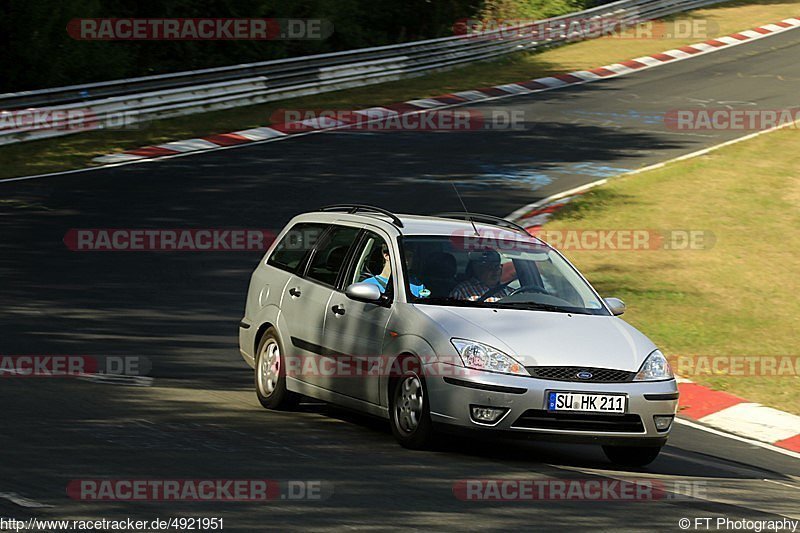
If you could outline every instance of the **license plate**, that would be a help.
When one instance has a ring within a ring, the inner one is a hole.
[[[609,394],[581,393],[566,392],[549,392],[548,399],[548,411],[572,411],[595,412],[622,413],[626,413],[626,399],[625,395]]]

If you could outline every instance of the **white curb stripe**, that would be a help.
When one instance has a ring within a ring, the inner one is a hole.
[[[592,72],[586,71],[577,71],[571,73],[572,75],[580,78],[586,81],[592,81],[603,78],[602,77]]]
[[[746,30],[739,32],[739,33],[750,38],[757,38],[761,36],[762,34],[753,30]]]
[[[298,123],[315,128],[319,129],[336,127],[345,125],[346,123],[333,119],[329,117],[320,117],[303,120]]]
[[[561,80],[554,77],[546,77],[544,78],[539,78],[533,81],[540,83],[548,87],[552,88],[561,87],[568,84]]]
[[[732,37],[726,36],[722,37],[718,37],[714,39],[718,41],[730,45],[743,42],[738,39]]]
[[[172,150],[179,152],[186,152],[205,149],[216,148],[218,145],[209,141],[199,138],[194,138],[181,141],[175,141],[163,144],[157,145],[157,147]]]
[[[391,116],[398,115],[397,111],[392,110],[382,107],[371,107],[369,108],[355,111],[355,113],[365,116],[369,118],[381,118]]]
[[[444,106],[444,103],[439,101],[432,98],[423,99],[411,100],[404,102],[409,104],[426,109]]]
[[[649,67],[657,66],[663,64],[664,62],[649,56],[641,56],[643,57],[638,57],[633,60],[644,64]]]
[[[615,73],[615,74],[622,75],[627,74],[636,70],[618,63],[616,64],[609,65],[602,67]],[[662,64],[662,61],[657,63]]]
[[[719,429],[758,440],[763,442],[772,443],[793,437],[800,432],[800,416],[781,411],[755,403],[740,403],[701,418],[698,421]]]
[[[452,94],[459,97],[463,98],[469,101],[476,101],[485,99],[489,97],[489,96],[479,91],[475,90],[467,90],[469,91],[464,91],[453,93]]]
[[[676,418],[675,423],[703,431],[720,436],[743,442],[785,455],[800,459],[800,453],[795,452],[787,449],[774,446],[770,444],[725,432],[682,418]]]
[[[673,49],[662,53],[664,54],[673,57],[677,59],[684,59],[692,55],[694,55],[677,49]]]
[[[515,83],[506,84],[493,87],[507,92],[511,94],[524,94],[529,93],[534,91]]]
[[[700,50],[701,53],[711,52],[712,51],[718,49],[718,47],[715,47],[706,43],[698,43],[691,46],[693,48]]]
[[[93,158],[93,161],[105,163],[115,163],[126,162],[144,159],[148,158],[145,156],[141,156],[132,154],[124,153],[116,153],[114,154],[109,154]]]
[[[276,137],[286,136],[286,133],[278,131],[274,129],[266,127],[260,127],[234,132],[236,134],[254,141],[260,141]]]

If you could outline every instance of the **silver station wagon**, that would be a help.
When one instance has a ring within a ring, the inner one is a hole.
[[[268,409],[291,409],[304,395],[389,419],[393,434],[402,445],[414,449],[428,447],[438,431],[457,429],[533,436],[537,438],[599,444],[613,463],[639,467],[653,461],[667,440],[677,408],[678,388],[667,360],[647,337],[618,317],[626,309],[620,299],[600,297],[578,270],[552,247],[507,220],[473,213],[448,213],[435,216],[397,215],[376,207],[350,204],[331,206],[297,216],[287,224],[252,275],[239,334],[240,354],[255,371],[255,386],[259,402]]]

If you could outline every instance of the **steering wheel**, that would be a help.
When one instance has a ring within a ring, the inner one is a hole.
[[[510,283],[515,280],[510,281],[505,283],[499,284],[491,288],[479,297],[476,301],[480,303],[485,301],[488,298],[496,294],[507,287]]]
[[[544,289],[537,285],[530,284],[528,285],[522,286],[514,290],[506,296],[512,296],[520,293],[529,292],[536,292],[544,294],[550,294]],[[499,284],[485,292],[482,296],[475,301],[480,303],[483,302],[487,299],[505,288],[515,280],[512,280],[506,283]]]
[[[530,284],[528,285],[522,286],[515,290],[507,296],[512,296],[520,293],[531,292],[535,292],[543,294],[549,294],[545,289],[537,285]]]

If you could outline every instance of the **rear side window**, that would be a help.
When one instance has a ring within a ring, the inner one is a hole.
[[[337,226],[325,237],[325,241],[318,246],[305,277],[332,286],[336,284],[339,273],[342,269],[350,247],[360,232],[360,228]]]
[[[282,238],[268,259],[267,264],[291,272],[295,272],[311,249],[316,245],[320,237],[327,226],[322,224],[299,223],[292,227]]]

